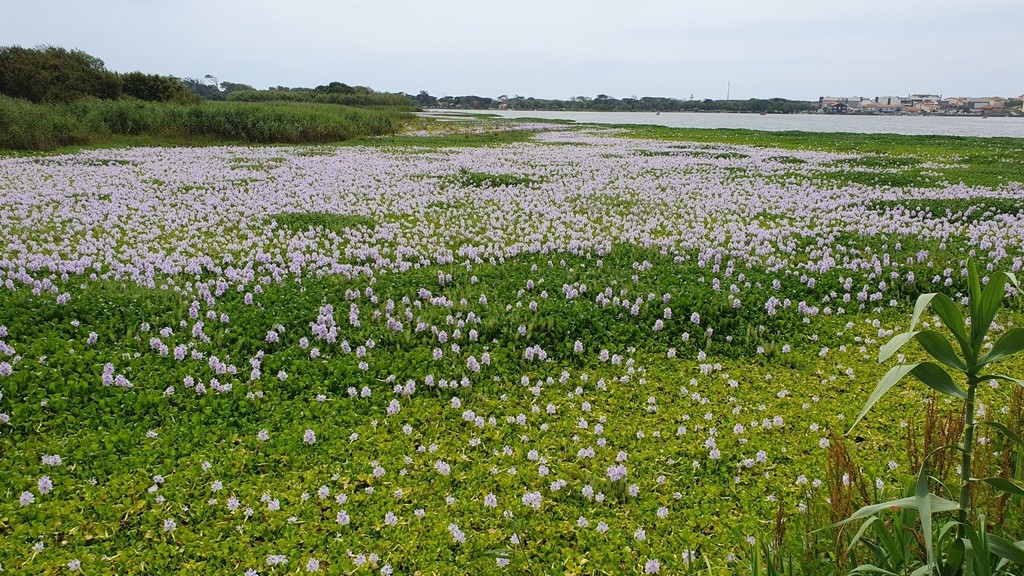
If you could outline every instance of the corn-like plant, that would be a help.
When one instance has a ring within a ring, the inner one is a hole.
[[[973,260],[968,261],[968,315],[966,320],[956,303],[945,294],[933,293],[920,296],[916,303],[908,331],[894,336],[880,351],[878,361],[882,363],[914,339],[934,361],[897,365],[884,375],[851,426],[851,430],[885,394],[908,375],[912,375],[930,388],[964,402],[963,444],[939,447],[934,450],[956,449],[961,453],[961,462],[958,503],[929,492],[927,462],[922,465],[912,496],[862,508],[840,524],[859,519],[872,518],[886,509],[917,509],[928,562],[914,571],[913,575],[976,573],[1002,574],[1011,564],[1024,569],[1024,543],[1011,541],[987,532],[983,519],[977,529],[972,523],[971,486],[977,482],[985,482],[997,490],[1015,495],[1024,495],[1024,488],[1012,481],[1002,478],[975,478],[972,474],[976,430],[975,405],[979,386],[993,379],[1024,386],[1024,381],[988,370],[991,364],[1024,350],[1024,328],[1014,328],[1005,332],[986,353],[983,349],[989,330],[1000,307],[1008,284],[1020,289],[1016,277],[1011,273],[995,272],[983,289]],[[932,329],[917,330],[918,321],[929,306],[941,320],[959,346],[959,354],[944,334]],[[943,526],[935,539],[932,526],[933,513],[957,512],[956,520]],[[1017,446],[1024,447],[1024,442],[1009,429],[991,421],[988,426],[1000,432]],[[871,571],[865,564],[854,571],[860,573]],[[894,573],[888,569],[878,573]],[[986,570],[978,570],[983,563]]]

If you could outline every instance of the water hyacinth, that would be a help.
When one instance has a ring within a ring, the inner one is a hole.
[[[922,289],[962,290],[958,253],[973,250],[994,268],[1020,269],[1024,217],[996,201],[1021,199],[1021,186],[894,188],[841,180],[871,156],[625,138],[609,131],[532,125],[531,139],[494,148],[381,146],[94,150],[0,161],[0,462],[10,472],[10,496],[0,506],[15,542],[50,542],[58,519],[68,540],[60,552],[10,551],[3,563],[19,570],[129,572],[144,564],[158,571],[285,570],[312,572],[551,573],[588,560],[587,570],[621,572],[623,548],[633,546],[632,570],[649,574],[681,572],[694,557],[715,566],[750,553],[743,538],[782,510],[793,534],[819,527],[829,517],[827,464],[840,443],[832,435],[877,373],[869,358],[901,309]],[[864,438],[873,451],[867,487],[889,492],[904,484],[911,456],[895,455],[881,418]],[[219,545],[165,559],[152,541],[127,542],[121,523],[182,544],[196,533]],[[986,398],[986,415],[1015,414],[1011,395]],[[537,551],[569,537],[556,567]],[[997,319],[1004,332],[1022,320],[1015,311]],[[995,203],[954,211],[964,197]],[[96,516],[82,519],[78,505],[92,501]],[[846,472],[848,487],[859,487],[858,468]],[[892,176],[867,165],[860,176]],[[486,550],[510,548],[492,562]]]

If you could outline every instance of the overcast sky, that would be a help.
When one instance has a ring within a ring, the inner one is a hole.
[[[206,75],[256,86],[313,86],[334,80],[384,91],[429,92],[434,95],[526,96],[558,98],[604,93],[614,97],[653,96],[716,98],[740,98],[902,95],[917,93],[1018,96],[1024,89],[1024,0],[856,0],[841,2],[821,0],[463,0],[37,0],[5,0],[0,23],[0,45],[52,45],[80,49],[104,60],[109,69],[201,78]]]

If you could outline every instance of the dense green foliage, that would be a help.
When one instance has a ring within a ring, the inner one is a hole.
[[[154,74],[147,74],[140,72],[133,72],[120,76],[121,86],[121,92],[123,96],[145,101],[160,102],[189,103],[195,103],[199,101],[198,97],[187,89],[178,79]]]
[[[117,99],[120,93],[120,85],[117,75],[106,70],[102,61],[79,50],[69,50],[52,46],[34,49],[29,49],[18,46],[0,47],[0,95],[23,99],[38,103],[47,102],[70,102],[84,98]]]
[[[81,51],[54,47],[26,48],[11,46],[0,48],[0,149],[42,151],[73,145],[256,143],[323,143],[394,133],[408,117],[401,113],[415,110],[415,104],[403,95],[377,93],[365,87],[351,87],[336,82],[316,89],[257,91],[246,85],[224,82],[222,90],[208,90],[206,95],[234,100],[232,105],[196,106],[203,102],[196,89],[216,88],[191,79],[186,83],[174,77],[134,72],[119,75],[106,69],[102,60]],[[371,108],[379,111],[359,110],[352,107]]]
[[[79,50],[69,50],[52,46],[29,49],[18,46],[0,47],[0,96],[27,100],[34,103],[69,103],[84,99],[114,100],[124,98],[158,102],[195,103],[199,100],[177,78],[137,72],[118,74],[107,70],[102,60]]]
[[[606,95],[599,95],[595,98],[580,96],[565,100],[516,96],[512,98],[503,96],[496,99],[471,95],[436,98],[424,91],[413,97],[420,106],[432,108],[436,107],[462,109],[496,109],[503,107],[512,110],[614,111],[619,112],[701,112],[792,113],[806,112],[816,109],[816,103],[779,98],[736,100],[686,100],[664,97],[649,97],[617,99]]]
[[[419,106],[410,98],[401,94],[375,92],[368,88],[361,87],[342,89],[332,89],[322,86],[314,89],[300,88],[277,88],[265,90],[234,90],[227,95],[228,101],[249,102],[305,102],[376,108],[395,108],[413,111]]]
[[[360,227],[373,228],[373,220],[367,216],[349,215],[341,215],[319,212],[284,212],[273,215],[269,218],[282,227],[295,231],[313,230],[317,232],[328,231],[341,234],[350,229]]]
[[[876,172],[866,177],[874,181],[862,183],[879,185],[936,187],[952,183],[961,183],[971,186],[995,187],[1013,182],[1024,182],[1024,144],[1021,139],[996,137],[987,138],[928,135],[924,136],[891,134],[784,132],[768,132],[740,129],[682,129],[657,126],[616,126],[635,137],[684,142],[724,143],[797,150],[817,150],[846,153],[866,154],[870,156],[845,161],[836,167],[889,171],[889,175]],[[846,170],[845,177],[853,181],[859,177]],[[885,182],[887,176],[894,179]]]
[[[597,130],[481,123],[418,126],[422,131],[339,146],[107,150],[0,160],[0,195],[12,208],[0,214],[0,269],[11,281],[0,289],[0,564],[5,573],[240,573],[473,574],[837,574],[869,561],[896,574],[927,561],[915,511],[885,511],[862,527],[834,525],[862,505],[901,498],[925,460],[935,489],[956,489],[958,451],[933,449],[958,441],[963,413],[917,383],[894,390],[843,437],[885,367],[874,362],[880,345],[900,330],[920,293],[942,291],[955,309],[972,299],[978,275],[960,274],[966,255],[978,250],[994,294],[1000,265],[1021,267],[1018,185],[924,190],[853,182],[874,175],[892,182],[999,162],[1015,143],[951,138],[914,152],[914,137],[789,134],[780,139],[807,151],[845,147],[848,156],[683,143],[688,132],[705,139],[737,137],[730,131],[659,131],[664,142],[627,140]],[[1024,449],[1012,440],[1024,433],[1024,389],[1007,380],[976,390],[985,415],[970,473],[996,483],[979,483],[970,498],[979,521],[962,534],[981,552],[988,534],[1024,535],[1023,499],[996,490],[1024,478]],[[204,126],[235,122],[230,111],[343,111],[337,106],[218,104],[194,106],[78,103],[97,121],[133,126],[129,111],[181,110],[224,115],[226,119],[199,117]],[[975,314],[972,325],[992,324],[990,358],[1024,344],[1020,294],[997,313]],[[920,307],[917,325],[944,331],[953,316]],[[1006,374],[1024,374],[1022,359],[1002,357]],[[924,359],[916,345],[902,349],[909,364]]]
[[[202,106],[124,101],[82,101],[65,104],[37,104],[0,97],[0,148],[41,151],[76,145],[111,145],[127,143],[166,144],[261,143],[324,143],[392,133],[398,130],[405,118],[399,113],[323,105],[282,104],[211,103]]]

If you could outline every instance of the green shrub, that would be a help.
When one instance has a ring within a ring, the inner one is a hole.
[[[288,90],[272,89],[270,90],[240,90],[229,93],[228,101],[239,102],[302,102],[324,104],[333,104],[346,106],[370,108],[390,108],[408,111],[417,109],[417,105],[412,99],[402,94],[368,92],[357,92],[345,93],[318,91],[307,89],[292,89]]]
[[[200,102],[201,98],[187,89],[181,81],[174,77],[138,72],[131,72],[120,77],[122,95],[146,101],[183,103],[183,104]]]
[[[133,101],[106,101],[84,100],[68,104],[33,104],[24,100],[0,97],[0,148],[37,151],[52,150],[63,146],[119,143],[125,138],[147,138],[159,143],[171,142],[176,144],[222,142],[229,143],[294,144],[335,142],[361,137],[389,134],[399,130],[406,116],[394,112],[366,110],[327,105],[285,104],[214,103],[198,105]]]
[[[117,99],[120,93],[120,82],[115,74],[106,70],[103,61],[79,50],[69,51],[63,48],[51,46],[29,49],[18,46],[0,47],[0,94],[39,103],[48,102],[70,102],[84,98]]]

